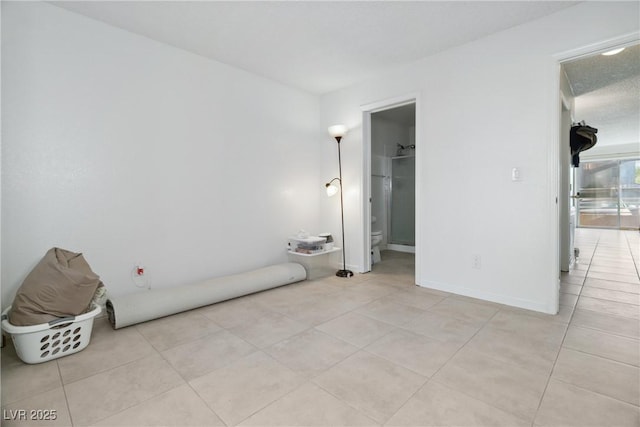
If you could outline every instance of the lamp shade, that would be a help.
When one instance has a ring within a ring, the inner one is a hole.
[[[327,196],[331,197],[332,196],[338,193],[338,187],[332,184],[330,184],[326,186],[326,188]]]
[[[329,126],[328,131],[331,136],[335,138],[340,138],[344,136],[347,132],[348,128],[344,125],[340,124],[337,125]]]

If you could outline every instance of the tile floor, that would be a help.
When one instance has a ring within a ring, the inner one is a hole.
[[[640,297],[638,232],[578,229],[576,236],[581,256],[574,270],[562,276],[561,313],[554,317],[413,286],[414,259],[409,255],[386,251],[372,273],[347,280],[333,277],[295,284],[116,331],[112,330],[104,318],[96,320],[91,344],[80,353],[38,365],[25,365],[18,360],[10,343],[2,351],[2,389],[3,425],[144,426],[312,426],[408,426],[431,425],[498,426],[639,426],[639,313]],[[56,421],[35,423],[10,419],[16,410],[56,410]]]

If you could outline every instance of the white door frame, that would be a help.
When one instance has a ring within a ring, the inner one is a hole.
[[[416,224],[415,248],[416,256],[415,281],[419,284],[419,262],[421,226],[419,197],[420,197],[422,163],[420,154],[425,152],[421,135],[420,93],[410,93],[404,95],[386,99],[361,106],[362,115],[363,147],[362,205],[360,215],[364,230],[363,255],[363,262],[362,271],[367,272],[371,270],[371,114],[413,103],[416,107],[416,124],[415,129],[416,151],[416,210],[415,214]]]

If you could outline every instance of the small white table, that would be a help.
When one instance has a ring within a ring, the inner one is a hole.
[[[307,279],[310,280],[328,276],[335,272],[335,268],[330,265],[327,255],[341,251],[341,248],[335,247],[332,249],[320,252],[309,254],[301,253],[288,250],[287,253],[291,262],[295,262],[301,264],[305,269],[307,273]]]

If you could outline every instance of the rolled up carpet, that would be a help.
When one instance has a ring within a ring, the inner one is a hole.
[[[174,287],[140,292],[108,299],[106,306],[110,324],[116,329],[193,309],[234,298],[296,282],[306,280],[306,271],[302,265],[295,263],[283,263],[243,273],[214,278],[201,282]]]

